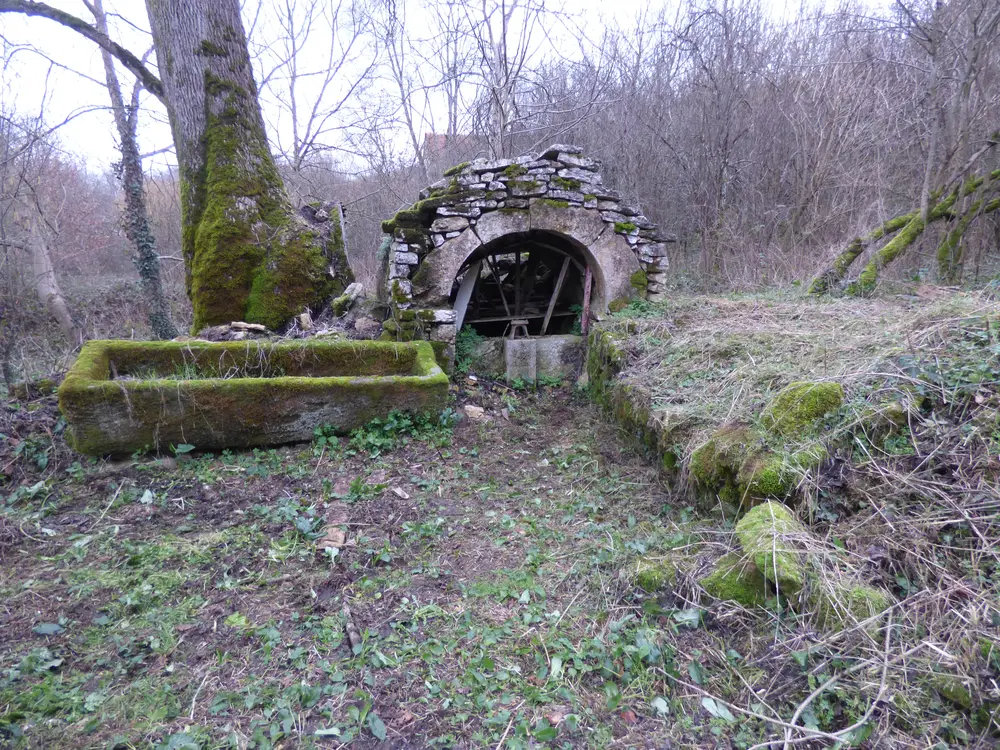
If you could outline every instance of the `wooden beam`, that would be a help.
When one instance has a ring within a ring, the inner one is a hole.
[[[518,315],[521,311],[521,257],[520,248],[515,249],[515,263],[514,286],[514,307],[515,315]]]
[[[581,333],[586,336],[589,328],[590,300],[592,284],[592,269],[588,266],[585,273],[585,277],[581,318]]]
[[[541,330],[541,335],[545,335],[556,304],[562,288],[570,262],[571,258],[567,255],[564,259],[543,323]]]
[[[502,282],[498,272],[492,260],[492,256],[485,256],[486,262],[490,269],[498,287],[499,294],[505,310],[508,315],[512,315],[502,288]]]
[[[469,267],[457,293],[455,303],[453,308],[456,313],[456,331],[460,330],[464,321],[470,299],[471,299],[478,281],[481,265],[481,261],[476,261]]]
[[[518,319],[524,319],[529,320],[540,319],[544,317],[542,314],[527,314],[529,315],[511,316],[502,316],[479,318],[471,318],[466,322],[473,323],[500,322]],[[565,311],[561,312],[554,312],[551,317],[564,317],[577,314],[571,311]]]

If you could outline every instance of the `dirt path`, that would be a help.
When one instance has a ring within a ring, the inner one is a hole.
[[[665,741],[675,730],[650,707],[667,692],[664,669],[673,669],[677,628],[662,629],[669,616],[649,617],[649,602],[621,575],[630,554],[676,542],[657,518],[670,502],[649,468],[589,406],[563,389],[530,396],[502,390],[465,392],[463,398],[486,406],[489,423],[460,422],[452,435],[378,451],[378,429],[366,441],[371,453],[339,443],[195,457],[174,466],[172,461],[81,466],[14,504],[2,546],[0,696],[7,732],[24,747],[102,747],[120,739],[125,747],[297,747],[377,744],[385,747],[583,745]],[[335,558],[317,547],[333,524],[348,539]],[[700,735],[700,720],[685,731]]]

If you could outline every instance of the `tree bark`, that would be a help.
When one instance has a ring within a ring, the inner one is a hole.
[[[341,242],[329,241],[293,210],[268,146],[237,0],[146,0],[181,175],[182,246],[186,264],[188,290],[194,307],[194,329],[239,320],[260,323],[272,328],[281,327],[306,307],[318,307],[353,280]]]
[[[29,220],[29,232],[33,279],[39,300],[56,321],[65,337],[74,348],[82,343],[81,331],[73,320],[57,279],[42,225],[37,216],[33,214]]]
[[[125,223],[126,235],[135,248],[134,262],[138,272],[142,289],[149,306],[148,320],[155,336],[160,339],[171,339],[179,335],[171,319],[169,306],[163,290],[159,257],[156,251],[155,239],[149,222],[144,189],[144,176],[137,142],[138,86],[134,91],[130,107],[126,107],[111,53],[106,48],[102,48],[103,63],[117,131],[122,159],[119,176],[125,199]],[[107,20],[101,0],[93,0],[91,10],[94,15],[97,31],[108,37]]]

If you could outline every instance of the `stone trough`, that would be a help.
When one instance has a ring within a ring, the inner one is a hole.
[[[327,424],[343,434],[393,410],[438,413],[446,407],[449,383],[428,342],[312,341],[273,344],[254,342],[164,342],[88,341],[59,389],[59,404],[68,424],[68,441],[76,451],[93,455],[127,454],[143,450],[165,450],[182,443],[201,449],[264,446],[312,439],[315,428]]]

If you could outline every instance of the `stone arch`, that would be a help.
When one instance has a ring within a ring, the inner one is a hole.
[[[511,159],[474,161],[448,169],[443,178],[421,192],[419,201],[382,224],[388,240],[384,243],[383,278],[392,316],[385,324],[384,337],[402,340],[425,338],[439,342],[444,358],[455,340],[455,314],[451,308],[453,285],[466,260],[493,243],[514,242],[521,238],[544,234],[571,244],[591,268],[595,284],[591,297],[591,312],[599,318],[615,300],[637,295],[654,300],[663,294],[663,275],[667,268],[667,244],[674,241],[613,190],[604,186],[597,161],[585,157],[579,148],[556,144],[540,154],[530,154]]]

